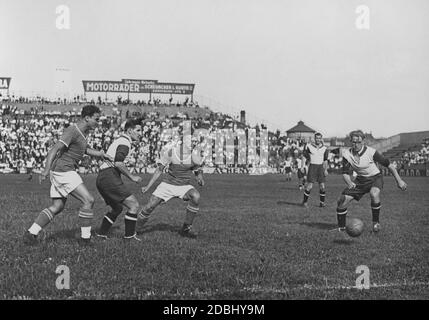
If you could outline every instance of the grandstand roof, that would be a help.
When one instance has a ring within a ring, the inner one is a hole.
[[[316,131],[312,129],[306,125],[305,125],[303,121],[299,121],[297,125],[286,131],[288,134],[291,133],[304,132],[308,132],[315,133]]]

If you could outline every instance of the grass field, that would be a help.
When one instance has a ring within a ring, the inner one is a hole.
[[[177,233],[183,221],[185,206],[180,200],[175,199],[157,208],[148,224],[138,233],[144,242],[125,243],[123,239],[123,213],[114,226],[111,239],[90,247],[80,247],[74,236],[80,232],[77,225],[78,200],[70,199],[64,212],[54,220],[42,234],[43,240],[38,246],[28,247],[22,244],[21,236],[41,210],[50,203],[48,182],[40,186],[34,181],[27,181],[26,175],[0,175],[1,214],[0,219],[0,299],[429,299],[429,178],[404,178],[410,187],[404,193],[397,189],[392,177],[386,177],[382,195],[381,232],[376,235],[371,232],[371,215],[368,195],[350,207],[348,217],[360,217],[365,222],[365,232],[358,238],[341,242],[336,234],[328,230],[336,227],[336,199],[343,188],[341,176],[329,176],[327,184],[327,208],[318,208],[318,186],[313,189],[309,210],[298,206],[302,196],[296,181],[286,182],[284,176],[206,175],[206,187],[201,188],[201,213],[193,224],[200,237],[196,239],[181,238]],[[107,209],[95,188],[95,177],[89,176],[84,180],[96,198],[94,226],[98,226]],[[357,277],[356,268],[360,265],[367,265],[370,271],[371,288],[366,290],[353,289]],[[57,290],[55,283],[58,276],[55,271],[60,264],[70,268],[70,290]],[[150,195],[138,195],[143,204]],[[150,179],[147,174],[144,178],[144,184]]]

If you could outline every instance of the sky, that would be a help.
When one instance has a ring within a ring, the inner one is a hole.
[[[249,120],[267,123],[269,130],[287,130],[301,120],[314,129],[323,133],[325,137],[342,136],[355,129],[372,132],[375,137],[387,137],[403,132],[429,130],[429,0],[324,0],[112,0],[0,0],[0,77],[12,77],[10,91],[29,95],[33,93],[49,94],[55,91],[56,68],[69,69],[71,92],[78,94],[83,92],[82,80],[155,79],[164,82],[195,83],[194,99],[217,110],[236,115],[241,109],[246,111]],[[65,4],[70,10],[70,29],[58,29],[56,7]],[[356,11],[359,5],[365,5],[368,11]],[[356,22],[369,28],[358,28]]]

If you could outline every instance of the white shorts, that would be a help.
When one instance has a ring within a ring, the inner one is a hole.
[[[83,183],[82,179],[77,172],[73,171],[61,172],[55,172],[51,171],[50,174],[51,187],[50,192],[50,198],[65,198],[78,186]]]
[[[163,182],[161,183],[160,183],[156,189],[152,194],[157,197],[162,199],[166,202],[172,198],[177,197],[183,199],[184,195],[190,190],[195,188],[191,185],[177,186]]]

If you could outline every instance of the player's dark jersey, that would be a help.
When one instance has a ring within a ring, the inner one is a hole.
[[[358,176],[365,177],[369,177],[374,176],[380,173],[380,171],[376,163],[379,163],[384,166],[388,167],[390,163],[388,159],[384,158],[380,153],[373,148],[366,146],[365,145],[359,153],[355,153],[352,148],[345,150],[342,155],[343,159],[343,168],[342,170],[343,174],[351,174],[354,170]]]
[[[74,123],[64,130],[59,142],[63,143],[66,147],[65,151],[57,155],[53,162],[51,167],[51,171],[60,172],[75,171],[78,167],[78,163],[82,160],[86,150],[87,146],[87,141],[84,135]]]
[[[193,152],[187,156],[183,154],[183,149],[180,144],[177,146],[171,146],[166,148],[161,154],[158,164],[168,167],[167,172],[163,177],[162,181],[169,184],[181,186],[190,184],[191,179],[193,175],[193,171],[201,167],[203,162],[203,158],[196,152]]]

